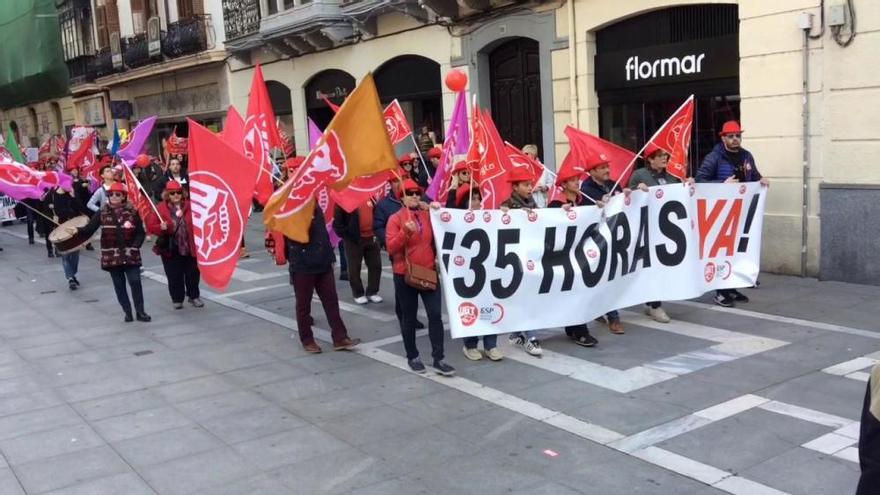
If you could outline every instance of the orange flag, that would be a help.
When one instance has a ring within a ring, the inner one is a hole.
[[[271,230],[279,231],[289,238],[301,242],[308,242],[308,232],[313,213],[317,193],[325,185],[337,191],[345,189],[351,181],[358,177],[396,169],[397,160],[384,123],[383,111],[372,75],[368,74],[345,101],[303,163],[289,180],[271,196],[263,212],[264,224]]]

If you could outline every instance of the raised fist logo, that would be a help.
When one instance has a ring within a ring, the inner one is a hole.
[[[399,127],[396,120],[392,117],[385,117],[384,122],[385,120],[386,131],[392,142],[396,142],[399,138],[398,134],[399,132]]]
[[[243,231],[244,222],[235,202],[235,197],[228,185],[219,176],[207,172],[197,171],[190,175],[190,191],[193,222],[193,237],[199,259],[204,264],[215,264],[225,261],[238,252],[240,238]]]
[[[279,219],[288,217],[299,211],[308,204],[310,199],[315,196],[323,185],[336,182],[345,177],[347,173],[347,163],[338,138],[335,132],[331,131],[325,134],[325,138],[308,156],[302,165],[297,169],[296,174],[292,179],[294,182],[287,200],[282,207],[274,216]]]

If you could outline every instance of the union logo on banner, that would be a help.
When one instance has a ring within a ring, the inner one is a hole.
[[[293,179],[293,183],[288,197],[279,210],[274,216],[278,219],[286,218],[303,209],[316,194],[319,188],[325,184],[337,182],[345,177],[348,170],[346,158],[337,134],[332,130],[325,133],[323,138],[298,169]]]
[[[222,178],[212,172],[195,171],[190,173],[190,192],[193,223],[193,236],[200,264],[205,265],[215,265],[227,261],[239,252],[239,242],[229,237],[242,232],[245,224],[237,205],[234,191]]]
[[[269,155],[269,149],[267,125],[265,115],[261,114],[254,116],[247,116],[244,127],[245,131],[244,133],[243,150],[246,157],[258,164],[259,170],[258,175],[261,174],[268,161]]]
[[[396,99],[388,105],[383,112],[384,121],[388,135],[393,145],[400,143],[412,134],[412,132],[404,113],[398,101]]]

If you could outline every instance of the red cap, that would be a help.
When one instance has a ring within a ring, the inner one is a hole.
[[[398,168],[395,175],[393,172],[388,178],[388,182],[394,182],[399,181],[402,179],[406,179],[410,176],[408,172],[402,168]]]
[[[118,192],[127,193],[127,189],[125,185],[119,182],[115,182],[109,187],[109,192]]]
[[[729,134],[739,134],[743,132],[740,125],[737,121],[732,120],[724,123],[722,129],[718,135],[723,136]]]
[[[455,174],[459,172],[465,171],[469,171],[469,168],[465,160],[459,160],[459,161],[455,163],[452,170],[452,174]]]
[[[414,161],[414,157],[410,154],[406,154],[399,157],[398,156],[398,161],[400,165],[402,165],[406,163],[410,163]]]
[[[584,168],[587,171],[589,171],[600,166],[604,164],[610,164],[610,160],[608,156],[603,153],[597,153],[590,156]]]
[[[399,196],[403,198],[404,192],[409,191],[418,190],[421,194],[422,188],[414,181],[412,179],[406,178],[403,182],[401,187],[399,191]]]
[[[515,183],[529,181],[534,181],[534,177],[528,169],[527,167],[515,167],[508,172],[507,182],[511,183]]]
[[[167,181],[165,188],[166,191],[178,191],[182,190],[182,185],[178,182],[176,180],[172,180],[168,182]]]
[[[285,161],[285,165],[288,170],[292,171],[299,167],[305,161],[305,157],[301,156],[297,156],[295,157],[289,158]]]
[[[660,151],[664,151],[664,150],[652,142],[649,142],[646,147],[644,151],[644,155],[643,155],[646,159],[652,157],[656,153]]]
[[[427,154],[428,158],[440,158],[442,153],[441,149],[436,147],[434,147],[429,150]]]
[[[456,191],[455,195],[456,203],[455,201],[456,206],[462,202],[464,198],[468,197],[471,193],[471,184],[466,184],[459,187]],[[477,189],[475,192],[478,194],[481,192]]]
[[[556,181],[556,186],[561,186],[565,182],[570,179],[575,178],[579,178],[580,173],[572,168],[567,168],[566,170],[562,170],[557,176]]]

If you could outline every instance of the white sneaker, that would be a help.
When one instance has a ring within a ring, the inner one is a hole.
[[[467,359],[474,361],[478,361],[482,359],[482,354],[479,350],[475,348],[471,349],[472,348],[463,347],[463,352]]]
[[[662,307],[654,308],[649,307],[646,311],[647,315],[651,317],[654,320],[661,323],[670,323],[671,319]]]
[[[493,348],[486,351],[486,353],[487,357],[492,361],[499,361],[504,358],[503,357],[503,353],[499,350],[497,348]]]
[[[530,339],[525,345],[525,349],[527,353],[533,356],[541,356],[543,352],[539,342],[537,339]]]
[[[369,300],[374,303],[379,303],[383,302],[383,298],[377,294],[372,295],[368,296]]]
[[[354,302],[360,305],[364,305],[368,303],[368,300],[366,296],[362,296],[354,299]]]

